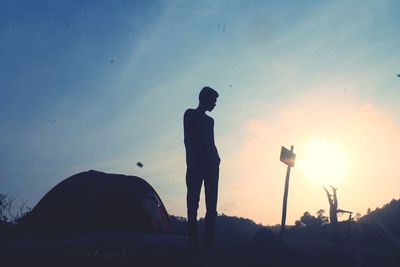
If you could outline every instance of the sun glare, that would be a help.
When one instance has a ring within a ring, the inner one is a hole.
[[[299,168],[302,170],[307,177],[321,184],[330,185],[336,185],[346,174],[348,166],[348,159],[346,154],[340,146],[331,142],[324,138],[316,138],[304,145],[303,149],[297,154]]]

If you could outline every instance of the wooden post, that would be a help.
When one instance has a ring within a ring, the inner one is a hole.
[[[280,236],[282,240],[284,237],[285,226],[286,220],[287,204],[289,185],[290,173],[291,167],[289,164],[287,167],[287,171],[286,175],[284,192],[283,203],[282,218],[280,232]],[[292,144],[290,152],[291,151],[292,153],[294,151],[294,147]]]

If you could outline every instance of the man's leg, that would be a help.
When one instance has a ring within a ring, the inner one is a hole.
[[[198,170],[192,167],[187,167],[186,179],[187,193],[187,205],[188,227],[188,237],[191,242],[198,242],[197,218],[197,212],[199,205],[200,194],[202,182],[202,177]]]
[[[217,166],[211,169],[210,169],[208,174],[204,181],[205,187],[205,192],[206,210],[207,208],[205,219],[205,239],[208,244],[213,244],[215,240],[215,222],[217,215],[217,209],[216,211],[217,204],[218,190],[219,170],[219,166]]]

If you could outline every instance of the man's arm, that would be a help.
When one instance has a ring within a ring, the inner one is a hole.
[[[220,159],[218,152],[218,150],[215,144],[214,133],[214,121],[211,117],[212,121],[212,148],[211,155],[213,155],[215,162],[215,163],[219,164],[221,160]]]
[[[195,125],[200,122],[197,121],[195,111],[192,109],[187,109],[184,115],[184,141],[186,152],[186,160],[187,164],[195,164],[199,163],[202,158],[203,153],[202,148],[204,147],[201,143],[199,139],[199,134],[197,131],[198,126]]]
[[[189,109],[185,111],[183,120],[184,132],[184,142],[186,150],[186,151],[190,151],[191,149],[191,141],[190,132],[191,126],[190,111]]]

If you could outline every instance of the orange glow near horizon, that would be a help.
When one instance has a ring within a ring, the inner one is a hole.
[[[359,212],[364,215],[367,209],[381,206],[393,199],[399,197],[398,173],[396,167],[396,154],[400,147],[399,138],[400,130],[397,123],[379,107],[371,103],[361,104],[350,98],[332,102],[330,94],[314,94],[277,109],[276,113],[265,112],[263,116],[248,120],[243,138],[237,151],[232,151],[229,158],[225,157],[222,165],[220,211],[227,214],[250,218],[258,223],[275,224],[281,222],[282,202],[286,166],[279,161],[279,153],[282,145],[288,148],[293,144],[297,162],[291,172],[288,203],[287,224],[293,224],[306,210],[314,214],[320,209],[328,210],[329,206],[323,186],[331,185],[338,188],[339,208]]]

